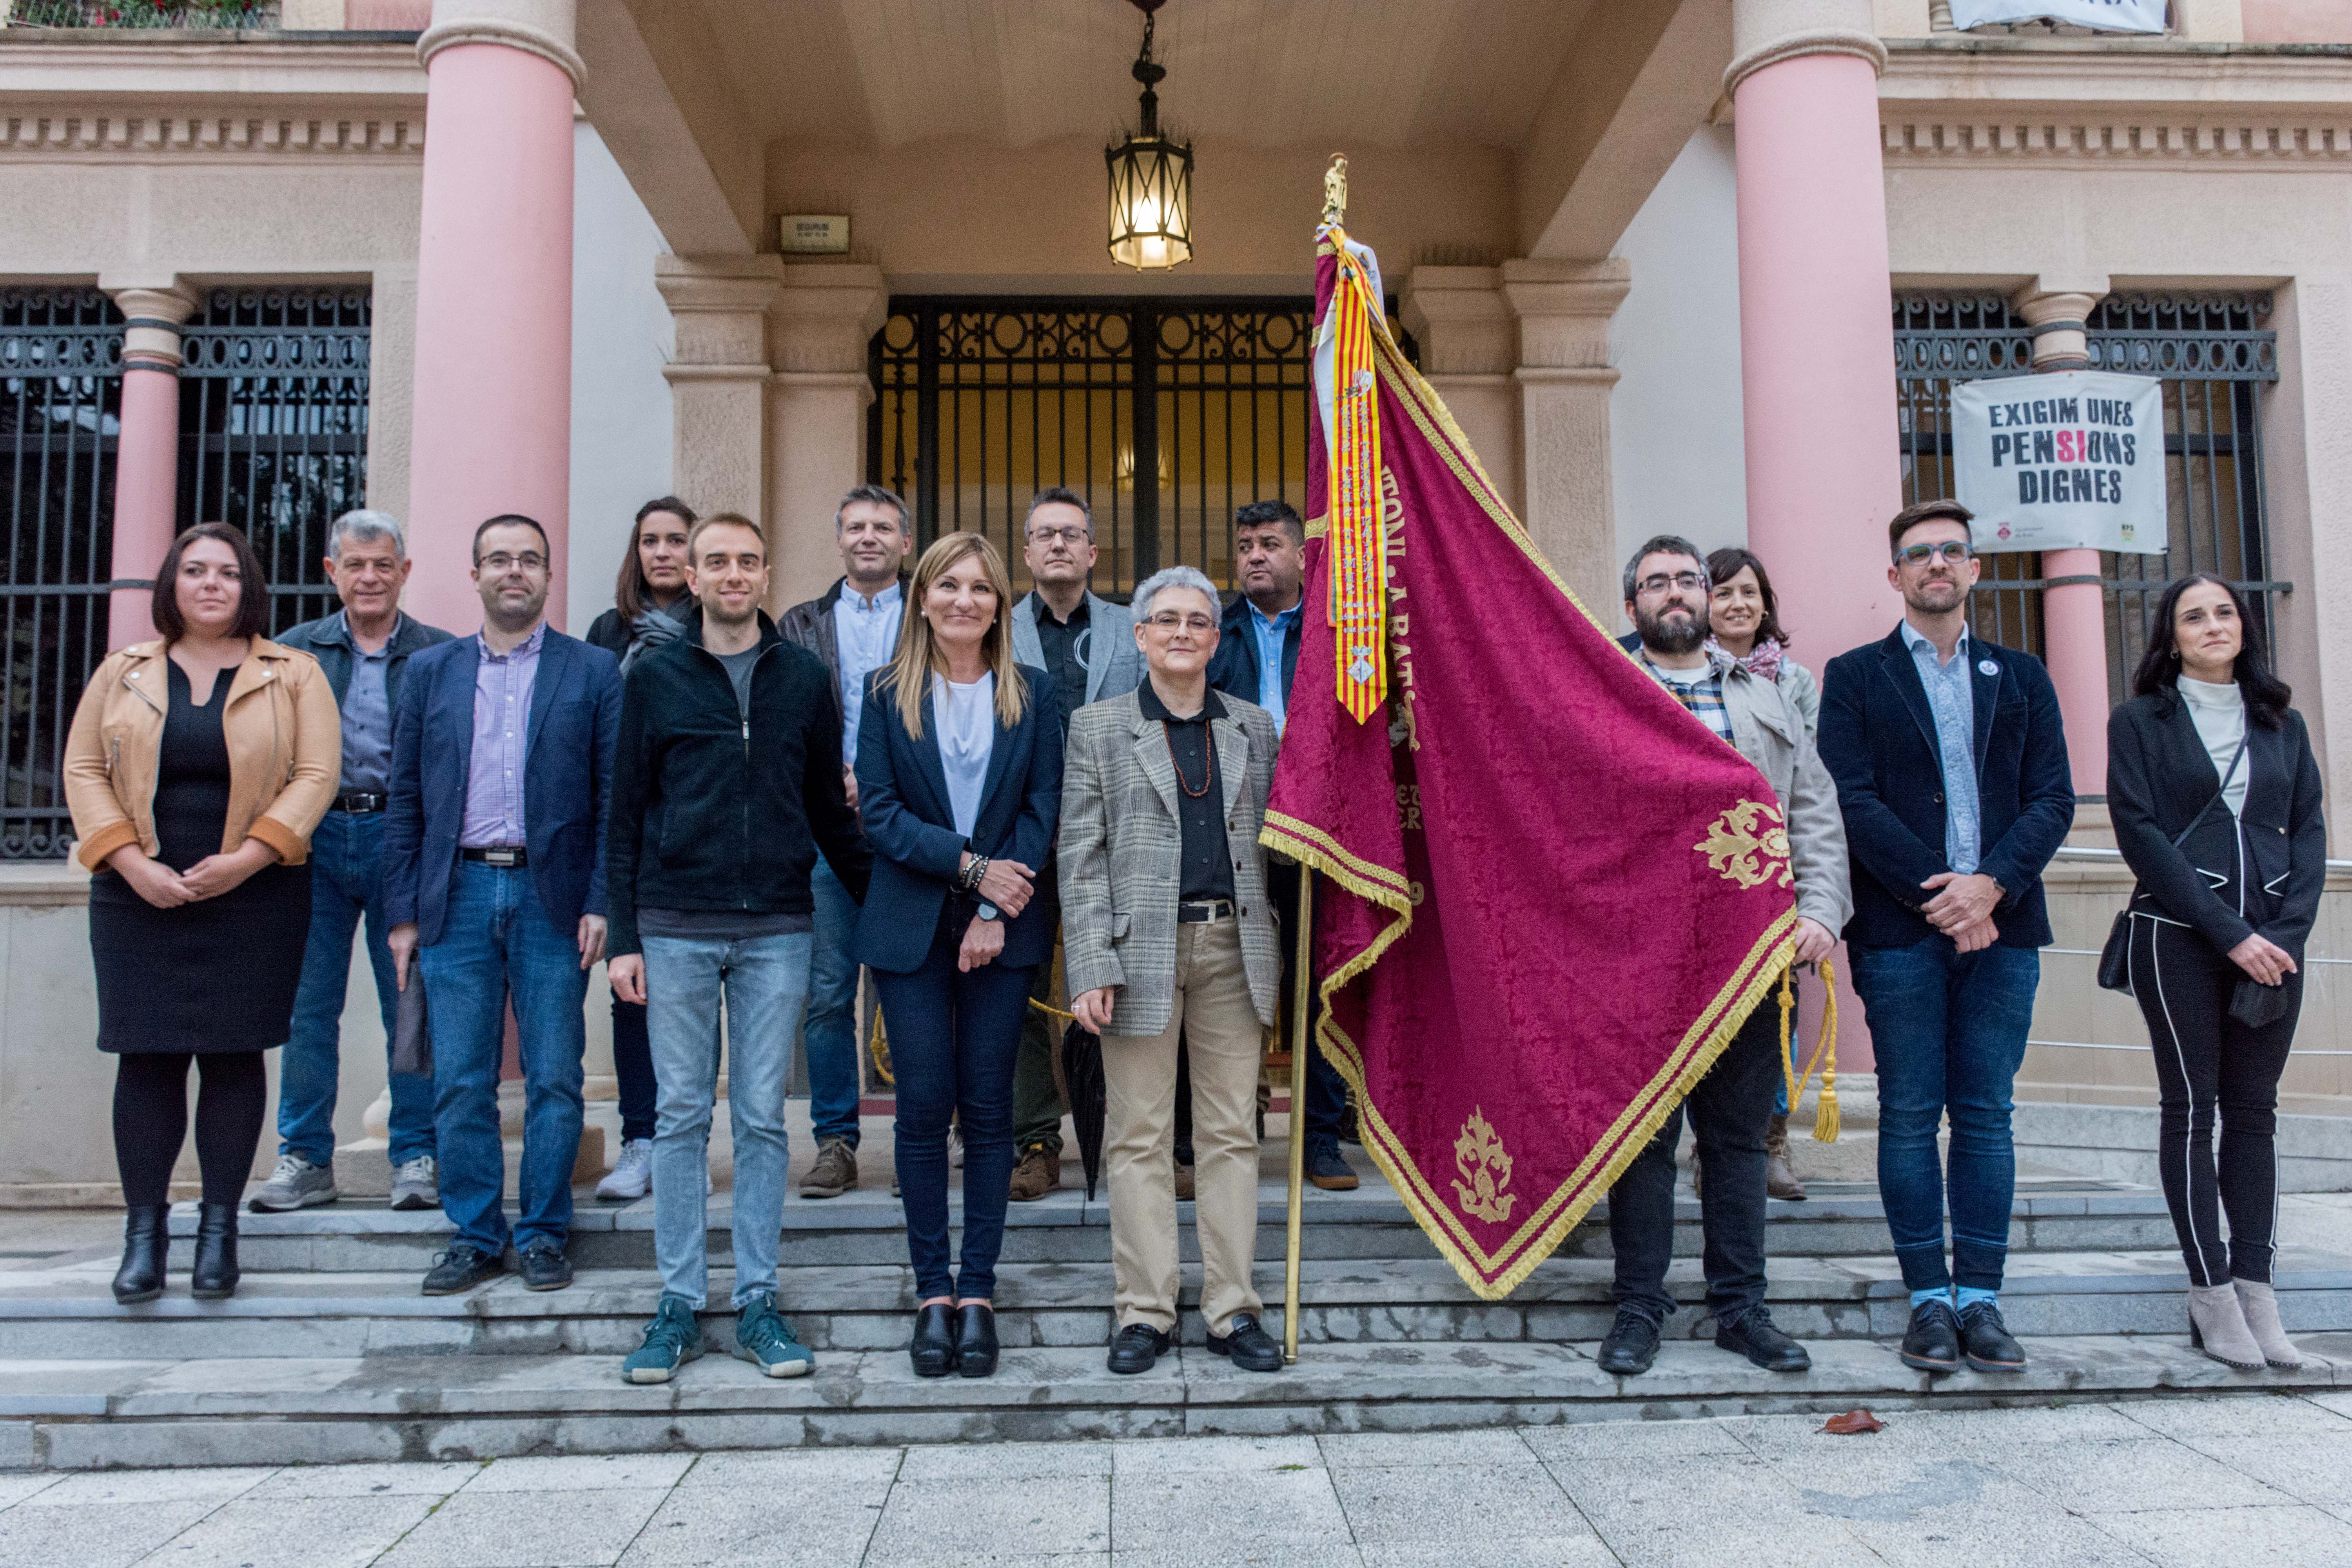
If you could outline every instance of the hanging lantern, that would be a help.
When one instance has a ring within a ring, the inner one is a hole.
[[[1139,132],[1106,151],[1110,195],[1109,253],[1115,262],[1142,270],[1167,269],[1191,260],[1190,192],[1192,159],[1191,145],[1163,137],[1158,124],[1156,86],[1167,72],[1151,58],[1155,11],[1163,0],[1129,0],[1147,16],[1141,48],[1131,72],[1141,87]]]

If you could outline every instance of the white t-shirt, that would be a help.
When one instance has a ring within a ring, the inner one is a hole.
[[[992,749],[994,722],[992,671],[970,684],[957,684],[935,674],[931,695],[931,717],[936,729],[956,832],[969,839],[974,830]]]
[[[2242,815],[2249,783],[2249,766],[2241,760],[2233,775],[2230,770],[2246,733],[2245,708],[2239,686],[2234,682],[2215,685],[2183,675],[2178,680],[2179,692],[2212,761],[2217,776],[2229,775],[2229,782],[2223,793],[2224,802],[2233,816]]]

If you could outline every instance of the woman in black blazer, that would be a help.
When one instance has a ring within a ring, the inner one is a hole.
[[[2289,688],[2269,669],[2257,625],[2236,590],[2220,578],[2201,573],[2172,583],[2158,600],[2131,699],[2113,710],[2109,726],[2108,802],[2121,852],[2137,877],[2126,936],[2130,978],[2151,1035],[2161,1094],[2159,1171],[2189,1272],[2192,1332],[2208,1355],[2241,1367],[2300,1365],[2302,1358],[2282,1330],[2272,1282],[2277,1191],[2274,1142],[2277,1093],[2302,999],[2300,963],[2326,879],[2321,774]],[[2212,1144],[2217,1109],[2221,1128],[2218,1165]]]
[[[1011,1085],[1034,967],[1049,959],[1055,934],[1045,913],[1028,910],[1036,868],[1045,865],[1058,821],[1063,737],[1048,675],[1012,659],[1010,582],[1002,556],[982,535],[959,531],[935,542],[916,566],[896,657],[867,679],[856,764],[860,814],[876,858],[857,930],[857,959],[873,969],[890,1038],[897,1094],[896,1159],[920,1305],[909,1350],[918,1375],[989,1376],[998,1364],[992,1301],[1013,1158]],[[960,1122],[964,1146],[964,1219],[960,1275],[950,1264],[947,1140],[951,1115]]]

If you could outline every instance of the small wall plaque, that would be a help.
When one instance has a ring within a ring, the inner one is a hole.
[[[781,250],[785,254],[845,254],[850,249],[850,220],[848,215],[785,215],[779,218]]]

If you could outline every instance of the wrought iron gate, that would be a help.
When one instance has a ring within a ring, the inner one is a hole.
[[[983,532],[1006,549],[1019,588],[1026,588],[1018,539],[1028,500],[1039,489],[1058,483],[1087,496],[1096,516],[1097,592],[1123,594],[1163,564],[1190,563],[1231,586],[1230,515],[1239,503],[1278,496],[1305,510],[1312,310],[1307,300],[1063,300],[899,298],[868,351],[877,396],[868,412],[867,476],[909,498],[920,542],[961,528]]]
[[[8,529],[8,572],[0,612],[0,699],[6,706],[0,734],[0,859],[60,857],[72,836],[58,774],[65,737],[88,675],[105,656],[124,319],[108,297],[93,288],[0,289],[0,510]]]
[[[321,566],[327,529],[335,516],[365,504],[372,301],[367,289],[290,287],[214,290],[185,331],[180,405],[182,431],[177,515],[183,527],[203,521],[228,521],[245,531],[261,560],[272,594],[273,631],[331,612],[337,604]]]
[[[2163,383],[2169,534],[2164,555],[2100,555],[2106,613],[2110,697],[2120,701],[2145,647],[2147,615],[2166,582],[2196,570],[2216,573],[2238,584],[2270,630],[2273,598],[2294,585],[2272,576],[2259,440],[2258,388],[2278,380],[2274,333],[2265,329],[2272,301],[2267,294],[2128,292],[2107,297],[2088,321],[2093,367],[2161,379]],[[2026,324],[1998,292],[1898,292],[1894,302],[1900,436],[1906,502],[1949,496],[1955,484],[1948,395],[1954,383],[2031,374],[2031,337]],[[2040,655],[2042,646],[2039,555],[2024,552],[1989,555],[1970,615],[1977,634]]]

